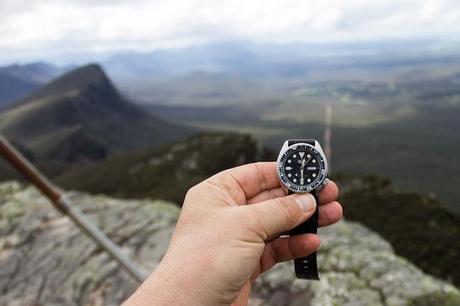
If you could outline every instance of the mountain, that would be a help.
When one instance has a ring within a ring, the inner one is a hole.
[[[31,92],[35,89],[39,87],[39,84],[33,81],[23,80],[19,78],[5,74],[0,71],[0,109],[5,106],[10,104],[26,95]]]
[[[118,155],[101,162],[78,167],[56,178],[56,182],[66,188],[86,191],[93,193],[102,193],[124,197],[139,198],[143,197],[158,198],[177,202],[181,202],[187,190],[195,184],[220,171],[243,164],[273,158],[273,154],[260,146],[254,138],[244,134],[208,132],[195,135],[185,140],[169,145],[164,146],[158,149],[154,148],[137,153],[130,153]]]
[[[49,81],[68,70],[68,67],[59,67],[43,62],[35,62],[37,63],[21,64],[16,64],[0,67],[0,107],[14,102],[19,99],[23,98],[44,83]]]
[[[0,228],[0,250],[2,257],[0,268],[0,305],[120,305],[138,286],[128,275],[65,217],[51,207],[48,201],[33,188],[27,188],[13,182],[0,184],[0,214],[5,220]],[[454,286],[426,274],[404,259],[395,254],[390,244],[379,235],[358,223],[342,221],[335,225],[319,231],[322,243],[318,258],[321,280],[317,282],[306,282],[295,279],[292,262],[281,263],[262,275],[253,285],[249,305],[308,305],[312,306],[327,305],[370,305],[381,306],[388,305],[423,306],[434,305],[455,306],[460,304],[460,292]],[[179,213],[178,206],[167,202],[146,200],[122,200],[101,196],[91,196],[86,194],[70,192],[68,195],[74,206],[79,208],[131,257],[140,268],[150,273],[158,264],[165,252]]]
[[[34,63],[20,64],[14,64],[6,66],[0,67],[0,74],[6,74],[17,78],[22,80],[27,81],[43,84],[70,70],[72,67],[61,67],[50,64],[46,62],[32,62]]]
[[[458,40],[424,39],[402,39],[400,40],[360,41],[352,42],[322,42],[312,43],[304,42],[282,43],[258,43],[241,40],[229,40],[189,46],[181,48],[161,49],[150,52],[127,52],[115,54],[103,61],[103,65],[111,75],[118,76],[147,78],[152,77],[178,75],[198,71],[219,72],[248,77],[301,76],[309,73],[309,69],[354,68],[374,68],[382,70],[392,67],[409,64],[425,64],[428,57],[431,63],[438,61],[445,56],[458,62]]]
[[[37,158],[72,162],[103,159],[114,153],[132,150],[136,150],[148,145],[157,145],[178,139],[192,133],[192,131],[172,124],[152,115],[135,105],[128,102],[116,89],[100,67],[94,63],[71,71],[36,90],[26,98],[12,106],[0,112],[0,131],[6,136],[32,151]]]

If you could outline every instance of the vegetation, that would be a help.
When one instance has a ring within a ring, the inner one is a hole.
[[[452,281],[456,286],[460,285],[460,269],[452,268],[457,266],[460,255],[460,218],[444,209],[437,200],[421,196],[417,193],[402,191],[392,186],[389,180],[372,176],[368,176],[354,179],[340,174],[337,178],[341,183],[343,194],[340,200],[343,205],[346,219],[360,222],[377,232],[392,244],[396,253],[410,260],[425,271],[436,276]]]
[[[59,184],[68,189],[84,190],[93,193],[103,193],[119,197],[138,198],[149,197],[155,199],[162,199],[181,204],[187,190],[194,185],[212,175],[222,170],[246,163],[272,158],[272,153],[260,147],[258,143],[251,136],[232,133],[201,133],[186,140],[172,145],[168,145],[158,149],[151,149],[140,152],[116,156],[100,163],[77,168],[64,174],[56,179]]]
[[[284,81],[284,87],[279,85],[279,92],[275,99],[267,99],[262,102],[254,99],[254,104],[237,100],[238,104],[232,105],[220,105],[200,106],[147,105],[146,108],[157,114],[204,129],[222,130],[249,133],[260,139],[265,146],[277,151],[285,138],[306,137],[323,139],[324,103],[332,104],[333,121],[332,138],[333,154],[332,158],[333,170],[359,175],[376,174],[388,177],[400,186],[414,191],[433,194],[452,211],[460,214],[460,165],[457,154],[460,150],[460,98],[459,75],[455,74],[447,77],[411,82],[378,82],[358,81],[336,82],[319,82],[315,83],[299,80]],[[267,81],[267,86],[273,83]]]
[[[415,298],[408,303],[408,306],[430,306],[435,305],[452,306],[456,306],[460,305],[460,295],[456,293],[452,293],[438,292],[439,293],[420,296]]]

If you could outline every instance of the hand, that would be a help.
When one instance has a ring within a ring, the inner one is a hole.
[[[231,305],[246,305],[252,284],[256,277],[277,263],[308,255],[318,249],[320,242],[317,235],[307,234],[280,238],[279,236],[303,222],[311,216],[316,208],[315,199],[309,194],[297,194],[285,196],[276,175],[275,162],[249,164],[224,171],[191,188],[185,197],[184,204],[168,249],[162,261],[155,271],[127,301],[125,305]],[[319,193],[319,226],[325,226],[336,222],[342,217],[342,209],[339,203],[335,201],[338,195],[337,186],[331,181]]]

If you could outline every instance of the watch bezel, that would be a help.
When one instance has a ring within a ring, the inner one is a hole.
[[[298,193],[305,193],[322,188],[324,182],[327,178],[328,172],[328,166],[325,154],[320,147],[318,149],[316,146],[306,143],[297,143],[287,146],[283,146],[278,157],[277,162],[277,174],[280,181],[284,187],[293,192]],[[310,147],[320,158],[320,163],[323,168],[315,181],[305,186],[302,186],[291,183],[287,178],[284,172],[284,164],[283,160],[286,159],[292,153],[298,149],[298,147]]]

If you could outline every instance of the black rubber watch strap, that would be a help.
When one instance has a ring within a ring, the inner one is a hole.
[[[317,253],[315,252],[307,256],[295,259],[294,260],[295,272],[297,277],[301,279],[319,280],[319,277],[317,265]],[[316,234],[318,226],[318,219],[319,207],[317,206],[315,213],[305,222],[288,232],[290,236],[307,233],[312,233]],[[316,202],[319,203],[318,197],[315,191],[310,192],[315,198]]]
[[[311,145],[315,145],[315,140],[313,139],[291,139],[289,140],[288,141],[288,146],[293,145],[291,144],[302,143],[306,143]]]

